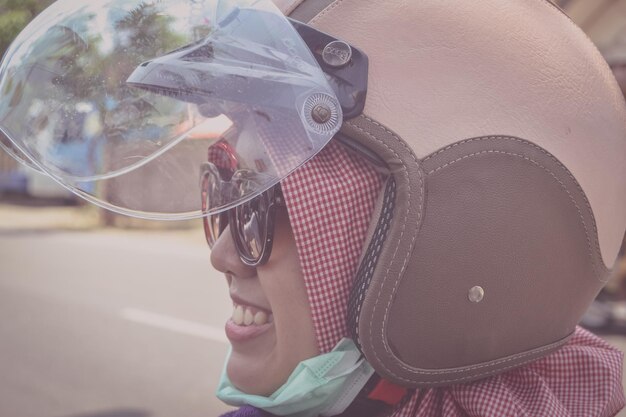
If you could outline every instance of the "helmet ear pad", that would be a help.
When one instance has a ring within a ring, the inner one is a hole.
[[[462,140],[419,160],[401,138],[365,116],[348,122],[344,132],[378,152],[386,161],[392,173],[387,186],[379,220],[361,265],[349,304],[349,328],[369,361],[380,374],[392,381],[406,386],[427,387],[468,382],[496,374],[546,356],[566,342],[588,306],[610,275],[602,261],[593,213],[581,188],[569,171],[551,154],[529,141],[509,136],[491,136]]]

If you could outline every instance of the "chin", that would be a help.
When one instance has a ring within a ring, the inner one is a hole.
[[[227,364],[226,369],[228,377],[234,386],[241,391],[247,394],[263,396],[268,397],[277,390],[288,378],[290,372],[285,375],[276,367],[272,365],[272,360],[265,360],[258,358],[244,356],[233,351]]]

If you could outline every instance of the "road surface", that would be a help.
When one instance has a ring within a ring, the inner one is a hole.
[[[200,234],[165,232],[122,232],[111,229],[90,231],[18,230],[4,229],[0,234],[0,417],[212,417],[228,409],[214,398],[214,393],[227,349],[223,326],[231,310],[224,278],[210,269],[207,250]]]

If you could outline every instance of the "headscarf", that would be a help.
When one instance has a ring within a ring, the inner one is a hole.
[[[382,177],[361,158],[332,140],[320,153],[281,182],[283,192],[296,242],[312,312],[312,317],[320,352],[329,352],[347,333],[346,318],[349,293],[372,214],[376,198],[382,186]]]
[[[354,279],[377,197],[381,191],[384,178],[363,159],[333,140],[324,150],[281,182],[302,267],[318,343],[322,353],[330,351],[342,337],[348,337],[346,320],[349,292]],[[393,417],[550,416],[561,417],[607,417],[615,415],[624,405],[624,395],[622,385],[622,352],[583,329],[577,328],[569,343],[550,355],[521,368],[467,384],[436,388],[414,390],[393,412]]]

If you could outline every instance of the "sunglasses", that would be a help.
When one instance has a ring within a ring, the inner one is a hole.
[[[272,247],[276,210],[278,206],[285,206],[279,183],[273,187],[252,199],[224,212],[203,217],[204,230],[208,245],[212,248],[227,226],[230,225],[230,232],[241,260],[244,264],[254,267],[265,264],[269,259]],[[205,213],[220,201],[221,197],[246,187],[246,172],[238,171],[227,182],[220,180],[219,170],[213,163],[205,163],[202,170],[201,181],[202,209]]]

